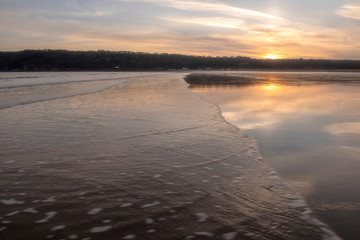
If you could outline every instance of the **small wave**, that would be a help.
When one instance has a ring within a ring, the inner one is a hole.
[[[41,99],[26,101],[25,100],[21,102],[21,101],[17,103],[8,105],[0,106],[0,110],[5,109],[11,108],[24,105],[42,102],[68,98],[72,97],[85,95],[92,94],[108,90],[112,88],[120,86],[124,84],[128,83],[128,81],[123,81],[125,82],[120,83],[104,88],[99,89],[94,91],[84,92],[73,94],[66,95],[55,97],[51,97],[47,96]]]

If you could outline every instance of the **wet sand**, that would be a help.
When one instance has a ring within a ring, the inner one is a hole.
[[[139,77],[117,87],[94,93],[22,105],[1,109],[1,145],[0,214],[1,220],[0,233],[1,239],[226,239],[338,239],[323,223],[315,218],[301,196],[290,189],[261,157],[255,141],[237,128],[224,120],[218,108],[187,89],[188,85],[183,80],[184,74],[169,74],[149,77]]]

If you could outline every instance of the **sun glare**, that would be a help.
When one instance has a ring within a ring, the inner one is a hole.
[[[272,91],[273,90],[277,90],[280,86],[276,84],[269,84],[261,86],[262,89]]]
[[[281,57],[277,55],[271,54],[267,55],[266,55],[262,58],[269,59],[281,59]]]

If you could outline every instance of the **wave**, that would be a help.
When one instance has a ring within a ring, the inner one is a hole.
[[[11,77],[8,77],[9,80],[6,86],[0,86],[0,109],[4,109],[34,103],[59,99],[100,92],[122,84],[125,84],[129,81],[133,80],[138,77],[148,77],[158,74],[142,73],[136,73],[120,75],[112,77],[104,77],[104,74],[73,73],[65,80],[61,78],[62,72],[57,75],[33,76],[13,76],[12,79],[37,79],[29,84],[26,81],[16,82],[11,81]],[[83,77],[90,76],[96,76],[96,79],[87,79]],[[80,78],[80,80],[76,80],[76,78]]]

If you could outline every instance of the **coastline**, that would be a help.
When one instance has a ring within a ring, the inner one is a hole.
[[[192,84],[185,80],[187,76],[194,73],[209,73],[209,71],[200,71],[196,72],[189,73],[184,77],[184,81],[186,81],[188,85],[188,88],[193,94],[197,94],[202,100],[207,102],[212,105],[216,106],[224,122],[226,122],[239,130],[241,133],[246,135],[256,145],[257,153],[260,156],[255,160],[260,160],[266,163],[269,167],[269,177],[271,180],[276,182],[279,186],[284,187],[284,191],[289,193],[281,193],[285,194],[286,198],[294,202],[288,205],[290,206],[301,207],[306,207],[307,209],[303,212],[306,216],[303,217],[311,223],[316,225],[320,227],[324,233],[323,239],[328,239],[335,240],[342,239],[332,230],[331,230],[329,226],[320,220],[315,216],[303,197],[302,197],[300,193],[294,191],[286,182],[286,181],[279,177],[278,173],[273,169],[272,169],[270,164],[266,162],[266,159],[263,159],[258,149],[256,140],[246,133],[246,131],[242,130],[232,123],[226,120],[222,113],[221,107],[214,102],[210,101],[204,97],[199,93],[194,93],[189,87]],[[222,73],[218,71],[214,71],[217,73]],[[226,73],[230,73],[227,70]]]

